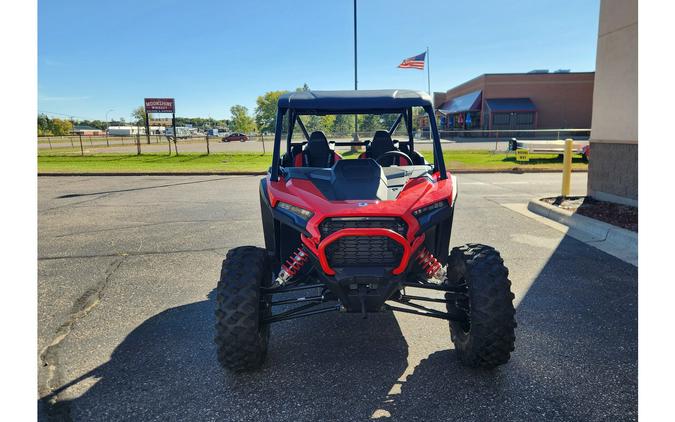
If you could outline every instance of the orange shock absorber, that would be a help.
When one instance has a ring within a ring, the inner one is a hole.
[[[296,250],[286,262],[282,265],[277,278],[276,279],[277,284],[282,285],[286,283],[289,279],[296,275],[309,258],[309,255],[302,246]]]
[[[423,246],[417,256],[417,260],[424,272],[427,278],[432,278],[432,277],[440,275],[442,266],[439,261],[435,258],[427,248]]]

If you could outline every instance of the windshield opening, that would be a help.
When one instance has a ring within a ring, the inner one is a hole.
[[[429,131],[422,126],[424,110],[414,108],[409,119],[407,113],[363,114],[292,115],[285,119],[282,132],[281,164],[285,167],[332,167],[336,161],[343,159],[365,159],[370,158],[377,161],[383,167],[400,166],[429,165],[433,160],[433,143],[428,137]],[[291,119],[293,123],[290,140],[288,134]]]

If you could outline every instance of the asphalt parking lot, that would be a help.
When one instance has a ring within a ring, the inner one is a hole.
[[[376,314],[363,321],[359,316],[333,313],[273,325],[268,362],[256,373],[236,376],[224,373],[217,364],[213,340],[213,293],[222,259],[229,248],[245,244],[262,245],[256,177],[40,177],[38,181],[38,336],[39,396],[55,399],[55,405],[39,404],[41,419],[106,420],[406,420],[434,421],[539,420],[637,420],[637,268],[507,208],[502,204],[525,203],[532,197],[556,193],[561,183],[558,174],[462,174],[451,245],[477,241],[498,247],[510,271],[517,308],[516,349],[509,363],[491,372],[466,369],[457,362],[446,322],[403,314]],[[573,194],[585,194],[586,174],[573,174]]]

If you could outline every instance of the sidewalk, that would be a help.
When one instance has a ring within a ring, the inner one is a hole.
[[[638,233],[625,229],[560,208],[543,202],[538,198],[534,198],[525,206],[521,204],[505,204],[507,208],[534,219],[560,231],[572,237],[637,267],[638,263]]]

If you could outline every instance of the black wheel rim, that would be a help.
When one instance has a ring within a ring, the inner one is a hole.
[[[459,291],[457,292],[461,293],[455,296],[454,304],[456,308],[466,314],[466,318],[465,321],[459,321],[458,324],[464,333],[467,334],[471,331],[471,305],[469,292],[468,285],[465,278],[463,278],[454,286],[454,290]]]

